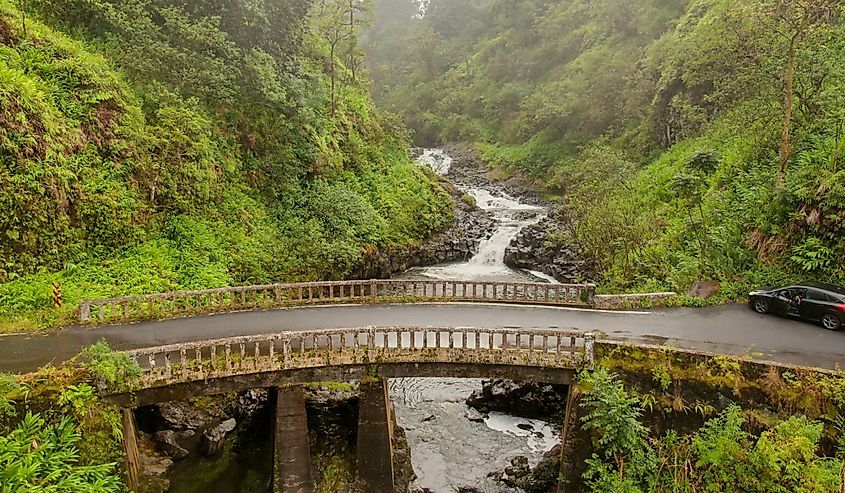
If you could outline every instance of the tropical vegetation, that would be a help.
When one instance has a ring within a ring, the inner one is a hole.
[[[503,173],[524,176],[561,201],[560,221],[551,241],[574,245],[597,265],[607,289],[685,289],[699,280],[720,280],[728,297],[738,298],[752,285],[775,283],[803,277],[845,281],[845,173],[842,162],[845,145],[845,71],[845,25],[841,2],[826,0],[654,0],[639,1],[546,0],[384,1],[375,2],[381,18],[366,41],[376,102],[401,115],[420,144],[462,141],[476,144],[481,154]]]
[[[293,0],[287,2],[132,0],[0,0],[0,211],[0,332],[49,327],[69,320],[80,299],[184,289],[350,277],[368,253],[417,244],[451,222],[451,198],[410,161],[408,133],[397,119],[374,107],[368,96],[367,81],[358,71],[361,56],[354,39],[367,22],[365,15],[349,26],[344,2]],[[52,310],[51,283],[61,285],[65,309]]]

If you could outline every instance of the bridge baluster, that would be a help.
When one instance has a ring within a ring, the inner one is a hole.
[[[584,349],[585,355],[584,362],[591,366],[594,364],[594,351],[595,333],[588,333],[584,335],[585,341]]]
[[[291,358],[293,357],[292,350],[292,346],[290,337],[283,337],[283,368],[288,369],[291,365]],[[304,339],[300,338],[301,341],[304,341]]]
[[[260,345],[259,341],[255,341],[254,344],[254,358],[253,365],[255,369],[259,368],[259,362],[261,354],[260,351]],[[272,338],[271,340],[271,345],[272,343]]]
[[[150,373],[155,373],[156,366],[155,355],[151,353],[148,357],[148,362]]]
[[[240,342],[239,347],[240,360],[238,363],[238,368],[242,370],[244,369],[244,366],[246,357],[245,344]]]
[[[555,345],[556,361],[560,361],[561,357],[562,339],[560,335],[557,335],[553,337],[555,337],[555,341],[556,341]]]
[[[277,338],[273,337],[269,342],[268,355],[269,355],[270,365],[271,368],[277,368],[276,362],[275,355],[275,346]]]

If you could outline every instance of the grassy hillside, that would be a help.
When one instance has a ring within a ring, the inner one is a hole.
[[[233,26],[215,16],[215,3],[73,1],[28,3],[25,16],[12,1],[0,0],[0,212],[0,332],[55,325],[71,318],[74,305],[82,298],[251,283],[345,278],[368,251],[417,243],[450,222],[451,199],[410,162],[405,129],[388,115],[373,109],[364,85],[342,75],[331,111],[326,41],[309,28],[288,37],[270,36],[264,46],[259,31],[241,41],[243,26]],[[262,19],[307,26],[315,17],[289,1],[286,12],[264,12]],[[61,283],[66,305],[61,311],[50,308],[50,282]],[[349,73],[338,61],[336,74]],[[133,22],[124,24],[127,12],[133,12]],[[168,57],[182,65],[161,64]],[[245,20],[251,30],[258,24]]]
[[[526,175],[554,195],[567,194],[565,217],[556,241],[574,243],[595,260],[603,274],[605,289],[685,289],[697,280],[722,280],[725,294],[735,299],[750,286],[808,277],[845,282],[845,216],[843,156],[845,119],[843,59],[845,52],[845,25],[839,3],[825,0],[702,0],[601,2],[528,0],[455,3],[433,0],[422,19],[393,14],[369,39],[376,101],[402,115],[420,142],[475,141],[486,158],[506,173]],[[384,47],[397,44],[406,48],[394,57]]]

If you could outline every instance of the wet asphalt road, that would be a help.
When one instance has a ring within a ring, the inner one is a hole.
[[[816,325],[756,314],[743,305],[700,308],[661,309],[641,312],[614,312],[538,307],[467,304],[430,305],[380,305],[315,307],[212,315],[153,322],[92,328],[71,327],[55,333],[42,335],[17,335],[0,337],[0,371],[13,372],[31,371],[49,362],[58,363],[70,358],[82,348],[104,338],[116,349],[122,350],[206,339],[297,330],[370,326],[460,326],[493,327],[568,328],[599,331],[611,339],[643,342],[738,355],[750,355],[758,359],[826,368],[845,367],[845,332],[829,332]]]

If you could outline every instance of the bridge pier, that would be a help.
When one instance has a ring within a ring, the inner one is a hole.
[[[577,384],[571,384],[569,388],[561,437],[560,468],[557,493],[564,493],[568,491],[581,491],[584,487],[582,476],[585,471],[585,465],[593,450],[589,432],[585,431],[581,425],[581,419],[585,412],[580,406],[581,392]]]
[[[273,493],[313,493],[313,487],[311,457],[304,393],[301,386],[275,387],[273,487]]]
[[[388,393],[387,380],[380,380],[361,382],[360,390],[359,418],[357,436],[357,470],[359,483],[364,493],[386,493],[394,491],[393,444],[393,415]]]
[[[137,434],[134,414],[132,409],[122,409],[122,416],[123,438],[122,442],[125,455],[125,463],[127,478],[127,485],[130,491],[139,492],[140,482],[141,464],[137,441]]]

